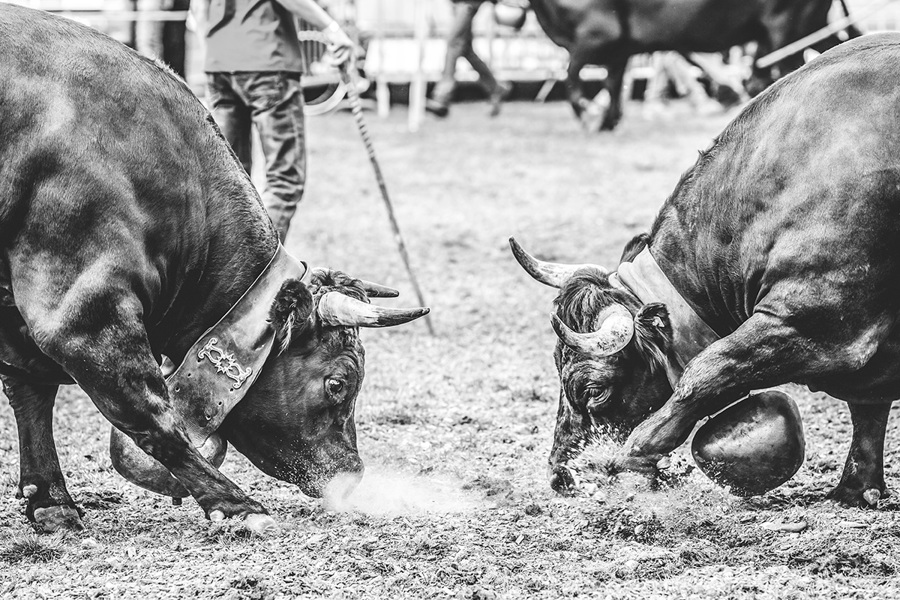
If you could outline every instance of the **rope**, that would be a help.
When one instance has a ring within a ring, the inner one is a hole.
[[[341,72],[347,88],[348,97],[354,118],[376,178],[398,249],[420,306],[428,306],[412,267],[406,246],[397,221],[387,188],[369,133],[362,111],[362,105],[357,88],[353,80],[354,76],[352,72],[353,66],[351,61],[342,65]],[[425,315],[425,321],[430,334],[434,337],[435,333],[430,315]]]

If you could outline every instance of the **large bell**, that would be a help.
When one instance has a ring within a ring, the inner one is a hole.
[[[752,395],[716,415],[697,430],[692,443],[692,454],[701,471],[718,484],[731,487],[732,493],[741,496],[750,496],[762,494],[786,482],[797,472],[804,460],[805,444],[801,418],[795,402],[784,392],[771,390]]]
[[[118,473],[131,482],[152,492],[174,498],[183,498],[190,495],[181,483],[160,463],[140,449],[130,438],[117,429],[112,427],[110,439],[110,457],[113,466]],[[198,451],[217,468],[223,463],[227,449],[227,442],[219,434],[212,434]]]

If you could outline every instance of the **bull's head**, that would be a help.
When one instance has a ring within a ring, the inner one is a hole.
[[[326,485],[339,474],[351,474],[342,480],[357,481],[362,477],[363,465],[357,450],[354,416],[356,399],[364,378],[364,350],[359,338],[359,327],[385,327],[406,323],[427,313],[428,309],[389,309],[369,304],[368,297],[397,296],[395,291],[356,280],[336,271],[314,270],[309,288],[298,280],[289,280],[284,283],[270,310],[270,321],[276,330],[275,348],[255,383],[226,419],[220,431],[236,448],[264,472],[279,479],[298,485],[305,494],[316,497],[321,496]]]
[[[209,434],[199,451],[216,466],[223,462],[228,441],[265,473],[299,486],[304,493],[318,498],[328,483],[337,478],[342,492],[349,492],[362,476],[363,466],[357,451],[354,417],[355,404],[364,376],[364,351],[359,338],[359,327],[385,327],[406,323],[428,313],[428,308],[390,309],[369,304],[369,297],[396,297],[395,290],[351,278],[337,271],[313,269],[308,286],[299,279],[283,280],[271,304],[260,304],[262,311],[268,310],[268,322],[251,326],[247,331],[268,330],[264,336],[274,341],[268,354],[259,355],[263,363],[257,378],[213,433]],[[110,447],[113,466],[130,481],[155,492],[182,498],[189,493],[163,466],[138,448],[127,436],[113,428]],[[193,405],[189,403],[176,407],[185,419],[191,420],[199,407],[202,419],[207,404]],[[202,387],[209,381],[198,371],[192,382]],[[192,396],[186,389],[183,395],[174,397],[183,403]],[[249,314],[263,316],[247,304]],[[220,373],[218,364],[211,373]],[[186,427],[199,425],[189,421]]]
[[[570,265],[541,261],[528,254],[511,238],[512,251],[520,265],[537,281],[560,290],[554,302],[555,311],[550,317],[557,339],[554,356],[560,382],[559,404],[553,444],[549,460],[551,486],[558,491],[571,487],[574,479],[566,465],[592,436],[606,436],[620,442],[651,413],[659,409],[672,393],[665,371],[666,357],[673,337],[666,306],[656,303],[643,305],[631,292],[611,284],[608,270],[592,264]]]

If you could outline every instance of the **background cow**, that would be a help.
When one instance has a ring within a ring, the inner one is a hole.
[[[613,129],[622,116],[622,87],[628,58],[635,54],[672,49],[683,53],[725,51],[734,46],[757,41],[757,56],[762,56],[826,26],[831,0],[529,0],[541,26],[556,44],[568,50],[570,57],[566,82],[569,98],[577,117],[588,119],[596,109],[584,95],[580,72],[585,65],[604,66],[608,72],[606,87],[610,95],[610,103],[600,121],[600,129]],[[772,69],[755,69],[747,88],[751,95],[757,94],[774,80],[774,74],[791,72],[802,64],[802,53],[782,61]],[[836,35],[812,46],[821,52],[841,42]],[[851,38],[860,34],[852,26],[846,32]]]
[[[82,25],[40,12],[0,3],[0,285],[0,376],[17,420],[21,463],[19,492],[27,498],[27,516],[45,530],[80,526],[79,512],[66,489],[52,435],[52,411],[58,386],[78,382],[108,420],[172,473],[212,519],[243,515],[252,529],[263,531],[275,525],[264,509],[209,463],[190,442],[158,365],[163,354],[180,365],[190,347],[236,303],[268,265],[279,248],[278,238],[249,178],[203,106],[179,78],[122,45]],[[385,290],[329,270],[310,272],[296,261],[297,278],[286,278],[271,306],[265,305],[260,324],[276,341],[256,381],[219,431],[261,469],[315,495],[340,471],[361,475],[354,423],[354,407],[365,369],[357,327],[395,325],[424,315],[428,309],[390,310],[368,305],[367,289],[381,295]]]
[[[594,265],[561,265],[539,261],[512,243],[520,264],[538,281],[560,288],[552,323],[557,334],[556,361],[561,383],[559,411],[550,462],[552,486],[560,490],[573,482],[566,464],[589,433],[608,429],[627,441],[613,468],[656,473],[658,460],[686,440],[697,421],[720,410],[754,390],[795,381],[849,402],[854,433],[843,475],[831,496],[845,503],[867,505],[886,493],[883,468],[884,438],[891,402],[900,397],[900,121],[900,34],[869,35],[831,50],[760,95],[730,124],[684,176],[662,208],[649,235],[639,236],[626,248],[616,274]]]

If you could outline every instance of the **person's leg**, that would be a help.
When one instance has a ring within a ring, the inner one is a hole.
[[[282,241],[286,238],[291,220],[302,197],[306,176],[306,149],[302,91],[299,74],[269,72],[248,75],[242,82],[241,87],[252,109],[252,119],[259,132],[262,149],[266,159],[266,186],[262,196],[266,208]]]
[[[472,37],[472,22],[481,3],[475,2],[460,2],[453,4],[454,14],[454,20],[447,39],[447,49],[444,68],[441,78],[434,88],[432,95],[432,111],[441,116],[446,115],[456,85],[455,78],[456,64],[458,59],[471,49]]]
[[[245,170],[249,175],[251,167],[251,113],[249,107],[234,88],[234,77],[226,73],[207,73],[207,94],[210,110],[216,123],[236,154]]]

